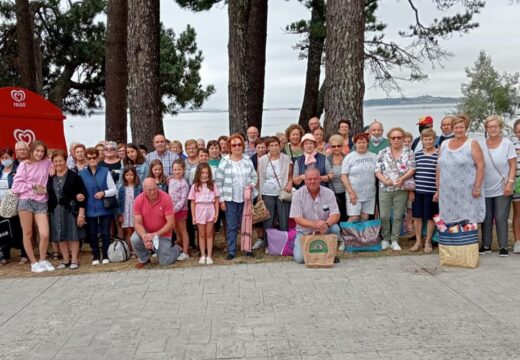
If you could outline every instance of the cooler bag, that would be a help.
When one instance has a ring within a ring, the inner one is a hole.
[[[379,235],[381,224],[381,219],[376,219],[372,220],[351,222],[340,222],[341,232],[341,236],[345,246],[345,251],[350,252],[356,252],[367,251],[372,252],[381,251],[381,243]]]

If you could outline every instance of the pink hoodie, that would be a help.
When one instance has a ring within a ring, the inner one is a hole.
[[[38,194],[33,190],[33,186],[38,184],[46,186],[49,175],[49,170],[51,166],[51,161],[48,159],[44,159],[39,161],[31,163],[27,162],[23,162],[18,166],[11,190],[18,195],[20,199],[31,199],[40,202],[47,202],[48,198],[48,194]]]

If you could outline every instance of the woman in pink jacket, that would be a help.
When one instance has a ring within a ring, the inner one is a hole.
[[[13,182],[12,191],[18,195],[18,212],[23,233],[23,244],[31,263],[31,271],[38,273],[46,271],[52,271],[55,269],[46,258],[49,241],[49,227],[47,203],[48,199],[46,187],[48,179],[51,162],[47,157],[47,146],[41,141],[35,139],[30,146],[29,152],[30,154],[29,160],[22,162],[19,166]],[[37,262],[32,245],[33,229],[33,221],[37,226],[40,240],[39,245],[39,250],[40,261]]]

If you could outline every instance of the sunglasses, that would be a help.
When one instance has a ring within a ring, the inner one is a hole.
[[[89,160],[96,160],[99,158],[95,157],[88,157],[87,155],[86,159]]]
[[[114,151],[117,149],[113,147],[105,147],[104,150],[107,151]]]
[[[331,148],[340,148],[343,146],[341,145],[331,145]]]
[[[400,140],[404,138],[401,136],[393,136],[395,137],[390,137],[391,140]]]
[[[235,143],[231,144],[231,147],[242,147],[242,144],[240,143]]]

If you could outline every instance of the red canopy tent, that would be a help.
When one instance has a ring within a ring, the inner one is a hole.
[[[63,120],[66,118],[59,108],[39,95],[29,90],[15,87],[0,88],[0,146],[14,148],[15,143],[19,141],[24,141],[30,144],[35,139],[41,140],[45,142],[49,149],[61,149],[66,151],[66,145],[63,126]]]

